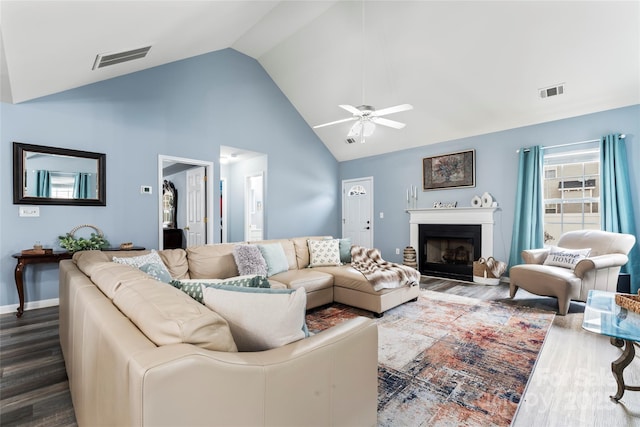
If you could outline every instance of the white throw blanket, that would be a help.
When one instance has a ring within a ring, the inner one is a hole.
[[[374,248],[368,249],[354,244],[351,248],[351,266],[362,273],[365,277],[372,285],[375,291],[387,288],[396,288],[404,286],[410,286],[419,284],[420,274],[418,270],[404,265],[388,262],[382,259],[379,250]]]

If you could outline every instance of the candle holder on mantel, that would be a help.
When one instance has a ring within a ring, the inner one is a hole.
[[[416,209],[417,207],[418,194],[417,193],[417,187],[415,186],[410,186],[406,191],[406,201],[407,209]]]

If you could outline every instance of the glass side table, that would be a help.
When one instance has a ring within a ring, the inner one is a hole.
[[[619,306],[615,302],[615,293],[597,290],[590,290],[586,304],[582,328],[588,331],[610,337],[611,344],[624,350],[622,355],[616,360],[611,363],[612,372],[616,380],[618,389],[615,396],[609,396],[617,403],[622,397],[625,390],[640,391],[640,386],[630,386],[624,384],[623,370],[633,361],[635,354],[635,342],[640,341],[640,314]]]

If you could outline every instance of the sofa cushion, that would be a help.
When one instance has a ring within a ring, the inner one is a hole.
[[[551,246],[549,253],[544,262],[543,265],[547,265],[568,268],[573,270],[578,262],[588,256],[591,250],[590,248],[580,249],[568,249],[555,246]]]
[[[335,287],[341,287],[364,293],[375,295],[381,295],[390,291],[392,292],[398,288],[390,289],[384,289],[379,291],[375,291],[373,286],[362,273],[349,265],[341,265],[343,266],[325,267],[319,267],[313,270],[315,271],[330,274],[333,278]]]
[[[187,257],[187,252],[183,249],[176,248],[178,249],[166,249],[158,252],[162,260],[169,271],[172,278],[177,279],[185,279],[189,278],[189,267]]]
[[[192,344],[202,348],[217,351],[237,351],[228,323],[223,317],[197,302],[183,292],[167,284],[159,283],[150,277],[132,282],[118,288],[112,302],[152,341],[158,346],[182,343]]]
[[[290,290],[229,287],[206,287],[204,291],[204,299],[205,305],[222,316],[228,321],[230,329],[239,351],[261,351],[282,346],[295,341],[305,338],[308,334],[305,321],[306,303],[306,294],[304,289]]]
[[[137,281],[151,278],[140,270],[132,266],[111,262],[94,262],[91,268],[89,276],[91,280],[111,301],[120,287],[129,285]],[[155,284],[161,284],[156,281]]]
[[[257,245],[267,265],[267,276],[272,276],[275,274],[283,272],[289,269],[288,261],[281,243],[272,243],[270,244],[259,244]]]
[[[154,249],[150,253],[131,257],[121,257],[113,256],[112,260],[116,263],[128,265],[135,267],[146,273],[155,279],[168,284],[172,279],[170,274],[159,254]]]
[[[256,245],[243,244],[234,246],[233,256],[240,275],[247,275],[252,274],[264,276],[267,276],[267,264],[259,248]]]
[[[284,284],[291,289],[305,288],[306,292],[312,292],[324,289],[331,288],[334,284],[334,279],[332,275],[324,272],[308,269],[303,270],[290,270],[286,272],[280,273],[270,278]]]
[[[330,266],[334,266],[341,265],[340,256],[339,241],[336,239],[314,240],[309,239],[308,242],[310,257],[309,267]]]
[[[298,237],[290,239],[290,240],[294,246],[294,249],[296,257],[296,264],[298,269],[303,269],[308,267],[310,260],[309,250],[308,245],[308,240],[314,240],[331,239],[331,236],[312,236],[308,237]]]
[[[206,245],[191,246],[186,249],[189,268],[189,275],[191,279],[214,278],[219,278],[224,279],[240,275],[239,274],[233,255],[233,251],[235,244],[229,243],[224,244]]]
[[[83,273],[90,277],[93,270],[95,268],[101,263],[110,263],[111,259],[105,252],[97,250],[91,250],[89,251],[80,251],[73,254],[72,260]]]

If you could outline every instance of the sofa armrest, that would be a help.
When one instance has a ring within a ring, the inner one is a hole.
[[[185,344],[169,345],[136,354],[129,365],[129,382],[132,396],[138,401],[132,402],[132,424],[139,425],[375,425],[377,417],[377,325],[370,319],[360,317],[343,323],[310,337],[279,348],[260,352],[230,353],[212,351]]]
[[[596,269],[595,270],[613,267],[620,267],[628,262],[628,257],[623,254],[615,253],[613,254],[607,254],[583,259],[578,262],[574,270],[575,275],[581,279],[583,279],[585,275],[588,271]]]
[[[542,248],[540,249],[533,249],[525,250],[521,251],[521,256],[525,262],[525,263],[530,264],[543,264],[550,251],[550,248]]]

